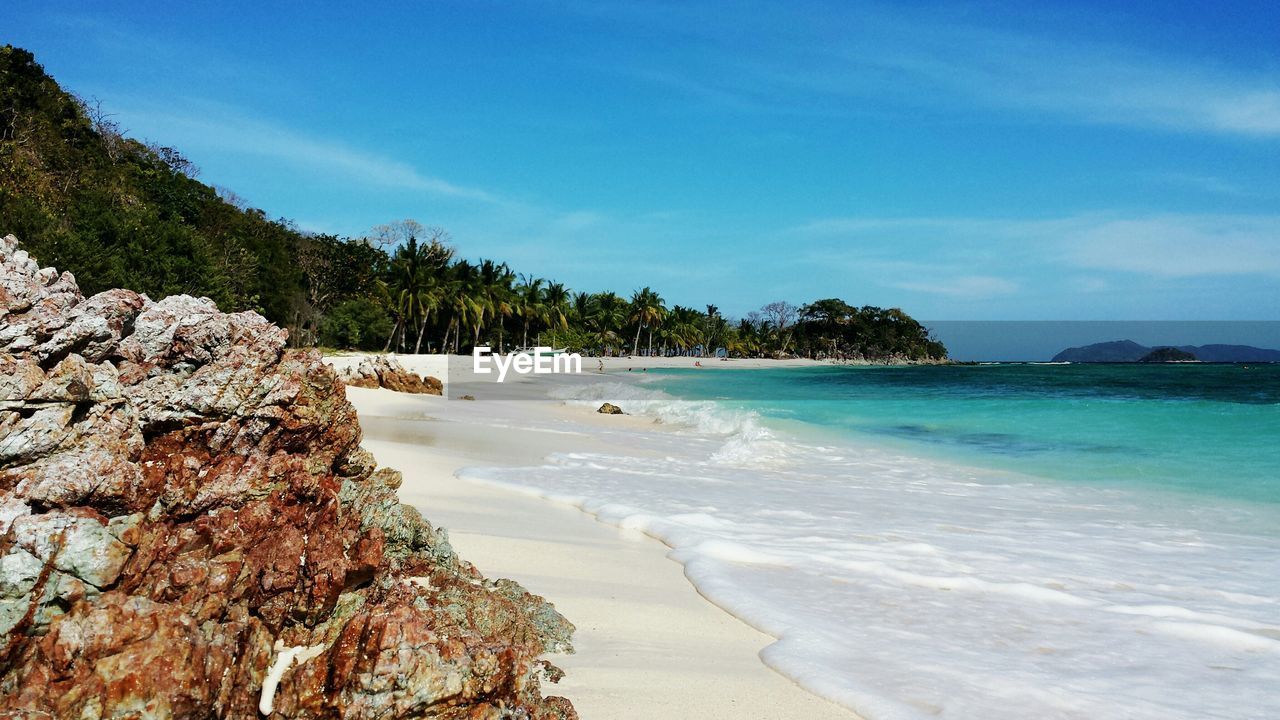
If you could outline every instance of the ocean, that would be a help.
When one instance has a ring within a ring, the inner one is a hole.
[[[760,653],[765,662],[810,690],[870,718],[1280,718],[1280,424],[1280,366],[996,364],[934,367],[841,367],[651,371],[623,382],[608,380],[557,388],[566,402],[594,405],[606,400],[661,421],[652,432],[626,432],[628,455],[560,453],[536,468],[469,468],[464,475],[574,504],[604,520],[664,540],[704,597],[779,640]]]

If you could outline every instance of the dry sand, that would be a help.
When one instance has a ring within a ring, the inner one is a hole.
[[[402,499],[418,507],[435,524],[447,528],[458,552],[488,576],[513,578],[550,601],[578,627],[573,640],[578,653],[550,658],[567,672],[563,682],[545,691],[569,697],[584,718],[771,718],[788,719],[857,718],[850,712],[813,695],[765,666],[756,654],[773,640],[703,599],[683,575],[681,565],[667,557],[668,547],[648,536],[600,523],[572,507],[454,477],[455,470],[466,465],[516,465],[536,463],[556,451],[632,452],[597,436],[573,431],[587,423],[608,422],[616,429],[645,419],[602,415],[545,401],[458,401],[349,387],[349,395],[358,410],[367,445],[380,463],[403,471]],[[412,370],[439,373],[444,358],[401,358]]]
[[[639,371],[645,368],[692,368],[700,366],[707,369],[753,369],[831,365],[831,361],[823,361],[803,359],[751,359],[743,358],[727,359],[684,357],[606,357],[582,356],[582,369],[585,375],[597,375],[599,363],[603,362],[606,373],[625,372],[629,369]],[[430,354],[416,355],[392,355],[408,369],[447,381],[447,368],[450,362],[470,362],[470,356]],[[326,361],[340,368],[357,364],[366,354],[352,353],[325,357]]]

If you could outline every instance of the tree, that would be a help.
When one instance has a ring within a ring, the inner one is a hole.
[[[588,320],[587,325],[593,332],[602,354],[607,354],[608,346],[619,339],[617,331],[626,321],[628,303],[612,291],[590,295]]]
[[[660,323],[666,314],[666,309],[660,296],[647,286],[634,292],[630,304],[629,320],[637,325],[633,342],[632,355],[637,355],[639,338],[642,329],[649,328],[656,324]],[[650,352],[652,348],[652,334],[650,330]]]
[[[442,228],[425,226],[411,218],[407,218],[372,227],[363,237],[368,244],[390,251],[407,244],[411,237],[419,240],[436,239],[443,243],[447,240],[447,234]]]
[[[857,310],[838,298],[830,298],[815,301],[804,306],[800,311],[800,317],[805,320],[817,322],[825,326],[830,327],[845,320]]]
[[[383,337],[391,331],[392,322],[382,305],[369,298],[358,297],[341,302],[325,315],[320,324],[319,331],[319,344],[329,347],[362,350],[375,350]]]
[[[692,349],[694,345],[698,344],[703,334],[703,314],[691,308],[676,305],[670,311],[666,320],[660,328],[660,334],[663,340],[665,355],[667,345],[680,352],[684,352]]]
[[[543,279],[525,275],[515,291],[517,304],[516,313],[522,319],[523,325],[522,340],[521,347],[528,347],[528,337],[530,325],[536,321],[547,322],[548,312],[544,299]]]
[[[562,283],[551,283],[547,288],[544,294],[543,299],[547,314],[547,321],[553,332],[552,337],[552,344],[555,345],[555,330],[567,331],[569,326],[568,321],[568,315],[570,311],[570,293]]]
[[[796,321],[799,315],[798,307],[787,301],[776,301],[766,304],[761,308],[760,313],[779,343],[778,353],[785,356],[792,337],[791,327]]]
[[[462,327],[470,327],[475,317],[483,315],[478,300],[479,273],[475,265],[464,260],[457,262],[448,269],[442,291],[442,305],[450,314],[442,344],[446,351],[450,344],[451,334],[455,352],[459,349]]]
[[[452,257],[452,250],[442,242],[446,236],[440,230],[421,244],[416,236],[410,235],[404,244],[396,248],[391,261],[390,280],[384,283],[396,322],[384,348],[388,349],[398,337],[398,346],[403,352],[407,333],[411,327],[416,329],[415,354],[419,351],[430,315],[442,302],[440,277]]]

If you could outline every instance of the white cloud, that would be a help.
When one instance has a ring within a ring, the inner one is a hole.
[[[202,148],[221,153],[250,155],[280,161],[304,171],[324,173],[339,181],[363,185],[423,192],[444,197],[489,203],[502,202],[498,197],[484,190],[455,183],[424,173],[406,163],[352,147],[339,141],[308,135],[213,103],[189,102],[187,114],[166,110],[152,111],[144,104],[140,110],[122,112],[130,126],[142,125],[146,134],[164,138],[164,143],[186,148]]]
[[[1148,176],[1149,179],[1198,191],[1211,194],[1235,197],[1255,197],[1260,194],[1255,191],[1248,189],[1239,184],[1213,176],[1179,172],[1161,173]]]
[[[1280,136],[1280,78],[1264,71],[1239,71],[1204,63],[1195,63],[1120,47],[1084,42],[1061,41],[1047,36],[1020,35],[989,28],[955,26],[923,28],[885,57],[854,57],[860,61],[881,64],[959,94],[999,106],[1047,111],[1089,122],[1159,127],[1258,136]]]
[[[890,287],[917,292],[939,295],[960,299],[984,299],[1015,294],[1019,289],[1019,284],[1013,280],[989,275],[963,275],[954,277],[933,279],[925,281],[919,280],[889,283]]]
[[[1083,294],[1092,294],[1105,292],[1111,289],[1111,284],[1106,280],[1102,278],[1094,276],[1082,276],[1069,277],[1068,282],[1069,286],[1073,292]]]
[[[820,25],[797,22],[794,13],[764,7],[724,24],[711,14],[697,24],[680,26],[680,37],[693,39],[662,57],[651,57],[645,67],[628,66],[626,73],[728,108],[827,114],[856,113],[927,106],[948,109],[966,103],[1001,109],[1043,112],[1080,122],[1148,127],[1270,138],[1280,137],[1280,77],[1272,67],[1236,67],[1211,59],[1183,57],[1046,31],[1027,33],[988,24],[967,23],[931,7],[917,12],[863,2],[846,4],[839,12],[825,13]],[[651,22],[681,22],[681,16],[665,12],[647,18]]]
[[[1168,215],[1142,218],[1113,220],[1086,227],[1069,237],[1066,258],[1074,264],[1089,268],[1137,273],[1173,278],[1233,275],[1280,275],[1280,216],[1220,216]]]
[[[607,220],[605,216],[597,212],[584,210],[577,210],[564,213],[555,218],[550,225],[550,232],[555,233],[572,233],[597,227]]]
[[[1168,279],[1216,276],[1280,276],[1280,215],[1161,214],[1140,216],[1102,213],[1038,219],[939,217],[882,218],[862,217],[818,219],[793,228],[786,233],[807,244],[847,255],[851,265],[875,265],[886,271],[895,270],[885,262],[908,255],[928,264],[895,269],[901,273],[918,272],[961,295],[966,292],[1013,292],[1018,288],[982,280],[994,271],[1009,276],[1023,269],[1055,273],[1076,269],[1129,273]],[[1104,289],[1105,278],[1092,276],[1079,287],[1095,292]],[[923,281],[908,289],[919,290],[936,283]]]

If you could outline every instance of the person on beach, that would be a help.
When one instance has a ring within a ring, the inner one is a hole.
[[[598,373],[604,374],[605,370],[603,360],[598,358]]]

